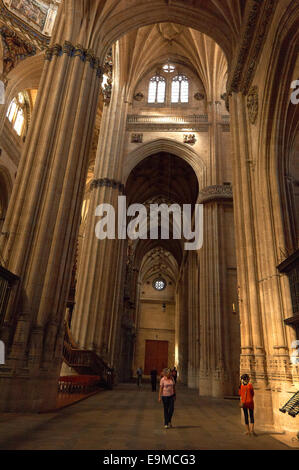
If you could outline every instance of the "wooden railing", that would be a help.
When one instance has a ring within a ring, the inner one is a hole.
[[[284,413],[286,413],[287,412],[290,416],[295,417],[299,414],[299,391],[293,395],[283,407],[278,410]]]
[[[80,374],[85,375],[96,375],[100,377],[99,382],[102,386],[109,388],[113,388],[113,370],[93,351],[79,348],[73,340],[71,333],[67,324],[66,325],[66,330],[63,349],[63,358],[67,365]]]
[[[77,393],[84,394],[89,393],[95,390],[99,387],[100,383],[100,377],[93,375],[78,375],[73,376],[59,376],[58,391],[61,393]]]
[[[19,277],[15,275],[6,269],[4,267],[0,266],[0,327],[1,327],[4,321],[8,302],[12,287],[19,281]]]

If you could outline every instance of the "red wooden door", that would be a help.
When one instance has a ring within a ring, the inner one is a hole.
[[[146,340],[145,355],[144,375],[149,375],[152,369],[156,369],[158,373],[158,377],[164,368],[168,367],[168,341]]]

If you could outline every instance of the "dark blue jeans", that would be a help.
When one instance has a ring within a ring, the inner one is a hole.
[[[249,423],[248,415],[248,411],[249,411],[250,419],[250,421],[253,425],[254,421],[254,411],[252,409],[243,407],[244,416],[245,420],[245,424],[248,425]]]
[[[165,425],[167,425],[172,422],[171,421],[174,410],[174,395],[170,396],[162,396],[162,399],[164,407],[164,419]]]

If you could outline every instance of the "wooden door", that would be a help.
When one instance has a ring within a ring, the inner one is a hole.
[[[156,369],[158,373],[158,378],[161,372],[164,368],[168,367],[168,341],[146,340],[145,355],[144,375],[150,375],[150,371],[153,369]]]

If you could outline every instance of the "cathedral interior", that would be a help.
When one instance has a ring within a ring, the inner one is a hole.
[[[138,366],[148,380],[152,369],[177,368],[179,385],[202,399],[224,400],[238,397],[240,375],[249,373],[255,392],[255,419],[261,429],[293,436],[298,432],[298,419],[280,410],[299,390],[299,0],[0,0],[0,337],[4,352],[0,367],[0,413],[39,413],[56,408],[58,395],[73,390],[94,393],[94,376],[109,393],[134,380]],[[186,234],[178,239],[174,219],[170,219],[169,238],[152,237],[146,223],[140,237],[96,238],[97,207],[105,203],[119,210],[118,200],[125,200],[126,207],[159,205],[189,207],[194,227],[196,205],[202,206],[202,244],[199,249],[185,250]]]

